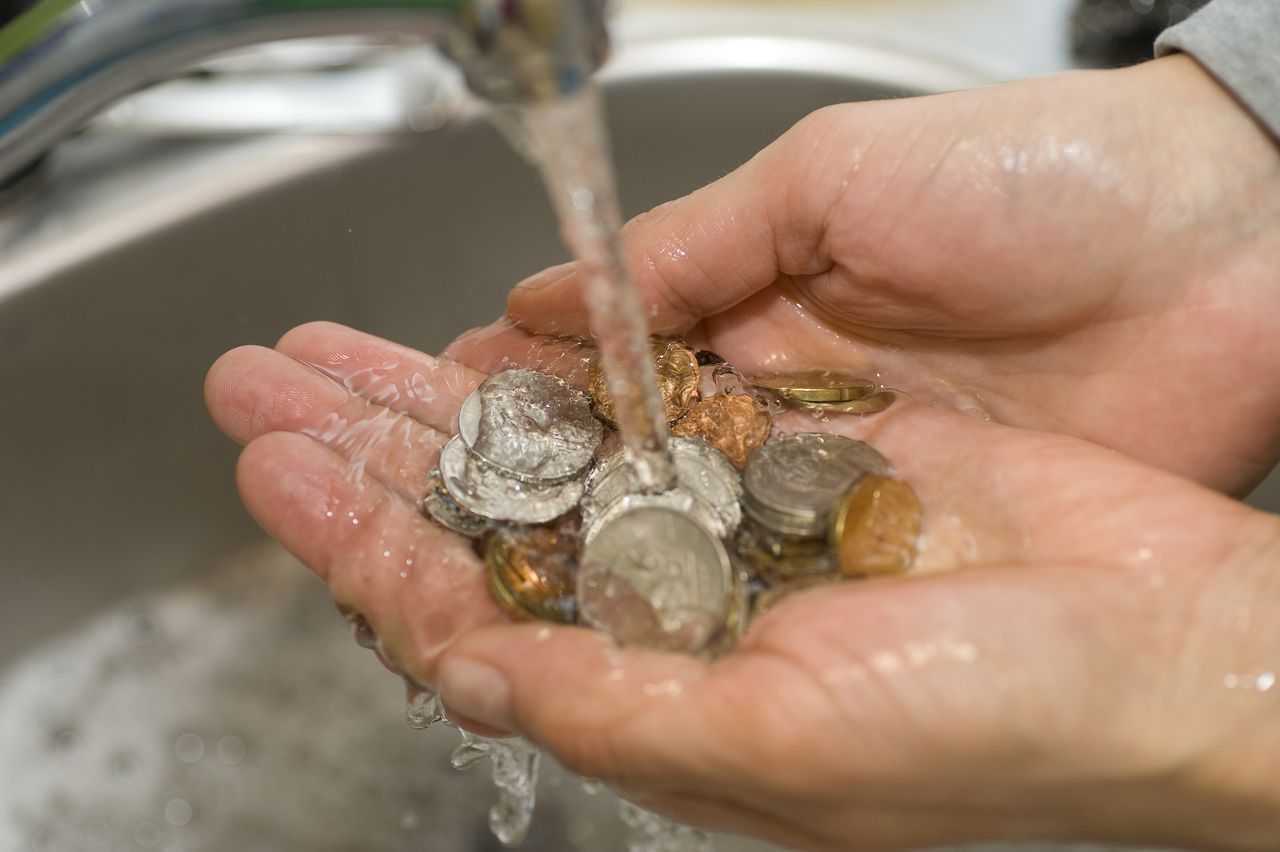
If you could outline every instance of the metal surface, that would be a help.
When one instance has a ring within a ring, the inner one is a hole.
[[[229,49],[282,39],[356,33],[417,37],[437,45],[461,66],[472,91],[493,102],[525,102],[573,92],[599,67],[607,51],[602,0],[240,0],[99,0],[95,3],[43,0],[0,29],[0,187],[105,107],[133,91],[185,71],[200,60]]]
[[[0,382],[5,401],[0,433],[0,826],[20,828],[15,849],[31,848],[39,831],[62,832],[69,850],[103,819],[119,842],[130,844],[145,821],[191,852],[264,849],[315,852],[484,852],[501,848],[488,834],[484,812],[493,799],[481,767],[461,776],[443,765],[457,737],[404,728],[402,686],[347,638],[323,588],[269,545],[241,507],[234,488],[235,447],[209,423],[200,394],[204,372],[220,353],[242,343],[270,344],[296,323],[321,318],[341,321],[431,352],[502,310],[508,284],[566,256],[538,179],[486,123],[468,120],[429,134],[391,139],[261,139],[215,145],[82,136],[56,151],[35,196],[0,214]],[[829,103],[980,82],[945,66],[880,49],[780,38],[746,57],[730,38],[648,45],[621,56],[605,75],[622,197],[631,214],[688,191],[736,167],[808,111]],[[574,795],[570,781],[550,778],[524,850],[612,852],[623,847],[603,798]],[[196,807],[189,828],[170,825],[165,807],[179,797]],[[722,852],[762,848],[734,840],[720,844]],[[189,732],[204,744],[198,761],[191,757]]]

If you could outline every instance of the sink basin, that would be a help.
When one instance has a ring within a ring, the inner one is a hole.
[[[26,198],[0,209],[0,379],[7,410],[0,431],[0,848],[36,850],[173,849],[248,852],[459,852],[501,848],[487,831],[485,813],[494,796],[483,767],[457,774],[446,763],[457,734],[406,728],[402,686],[350,641],[323,589],[266,539],[241,508],[232,482],[236,448],[210,425],[200,397],[204,371],[221,352],[245,342],[268,344],[300,321],[329,318],[430,351],[500,312],[508,286],[530,272],[566,257],[537,177],[486,121],[471,116],[429,133],[383,137],[267,138],[209,141],[81,136],[56,152]],[[965,72],[908,55],[851,44],[753,36],[660,41],[624,48],[604,79],[622,198],[630,215],[688,191],[731,170],[810,110],[832,102],[904,95],[980,83]],[[586,794],[566,775],[546,776],[526,850],[624,849],[607,796]],[[726,851],[764,848],[727,840]]]

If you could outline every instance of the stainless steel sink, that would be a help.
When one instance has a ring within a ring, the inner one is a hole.
[[[241,508],[233,486],[234,447],[210,425],[200,397],[203,373],[219,353],[244,342],[269,343],[297,323],[323,317],[431,351],[499,312],[512,282],[566,256],[537,178],[487,122],[471,116],[419,135],[186,141],[85,135],[56,152],[28,193],[0,210],[0,472],[0,849],[159,849],[309,852],[495,850],[483,817],[493,795],[477,769],[459,775],[445,765],[453,734],[405,728],[401,685],[348,640],[322,589],[265,540]],[[809,110],[837,101],[895,96],[980,83],[965,72],[910,56],[856,45],[756,36],[655,42],[626,48],[605,77],[622,199],[631,214],[686,192],[733,169]],[[603,798],[582,795],[568,778],[549,778],[528,850],[623,849]]]

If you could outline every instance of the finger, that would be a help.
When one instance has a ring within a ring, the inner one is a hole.
[[[516,325],[509,317],[504,317],[493,323],[464,333],[446,348],[445,355],[477,371],[487,374],[515,367],[534,369],[552,373],[578,386],[586,386],[589,363],[594,347],[580,339],[565,338],[533,333]]]
[[[276,350],[316,367],[339,382],[350,391],[392,411],[403,413],[444,434],[456,433],[456,415],[463,401],[491,370],[478,371],[450,358],[437,358],[398,344],[335,323],[311,322],[297,327],[286,333],[275,346]]]
[[[409,500],[419,501],[426,492],[429,474],[447,437],[407,416],[395,413],[354,393],[313,368],[276,351],[249,345],[225,353],[211,368],[205,383],[206,402],[214,420],[231,438],[246,444],[266,433],[286,431],[306,434],[336,451],[348,461],[351,475],[358,476],[366,471]]]
[[[377,633],[389,658],[421,684],[434,683],[435,657],[456,635],[504,619],[489,596],[481,565],[466,541],[431,524],[409,504],[369,475],[352,479],[346,459],[311,439],[298,433],[276,432],[257,437],[244,448],[237,469],[237,481],[244,504],[261,526],[328,584],[339,607],[362,614]]]
[[[721,312],[775,281],[781,274],[814,275],[831,266],[822,244],[823,221],[842,190],[840,178],[848,169],[847,163],[832,170],[833,180],[814,182],[792,191],[792,183],[811,160],[846,157],[844,150],[823,151],[816,143],[825,136],[832,116],[819,111],[731,174],[681,199],[663,205],[628,222],[622,232],[627,267],[638,286],[654,333],[682,332],[701,318]],[[587,333],[584,295],[577,265],[569,264],[551,268],[520,283],[508,297],[508,312],[531,330],[550,334],[583,336]]]
[[[722,690],[722,683],[768,682],[784,691],[789,688],[785,672],[773,672],[766,682],[759,669],[734,682],[713,675],[712,667],[690,656],[616,647],[605,635],[580,628],[521,625],[485,629],[461,638],[442,658],[439,682],[447,705],[461,715],[497,729],[517,732],[545,748],[571,770],[629,791],[653,792],[668,789],[686,789],[748,775],[751,749],[740,720],[758,702],[735,689]],[[768,660],[753,662],[760,669],[770,664]]]

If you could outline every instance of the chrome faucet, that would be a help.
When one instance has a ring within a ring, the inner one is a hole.
[[[0,27],[0,188],[105,107],[138,89],[173,76],[212,54],[269,40],[352,33],[416,35],[434,43],[460,66],[472,91],[492,102],[517,103],[548,99],[574,92],[602,62],[607,52],[603,0],[41,0]]]

